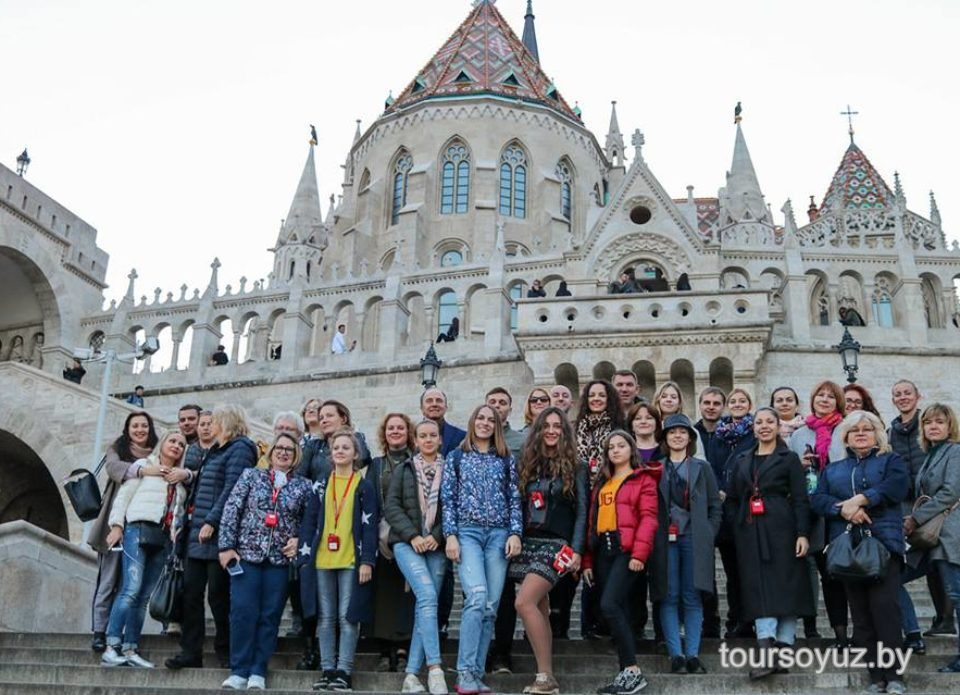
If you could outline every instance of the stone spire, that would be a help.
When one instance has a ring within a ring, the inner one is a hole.
[[[896,201],[902,209],[906,210],[906,199],[904,190],[902,186],[899,173],[895,170],[894,175],[894,193]]]
[[[535,27],[535,16],[533,13],[532,0],[528,0],[522,39],[523,44],[538,63],[540,62]]]
[[[722,224],[746,220],[769,221],[767,210],[752,161],[742,130],[741,124],[737,122],[735,144],[732,165],[726,176],[727,185],[721,196],[722,213]]]
[[[361,126],[361,119],[356,119],[356,129],[354,137],[354,142],[356,142],[360,139],[362,135]]]
[[[335,220],[335,195],[331,194],[329,198],[329,205],[327,214],[324,223],[328,228],[332,228],[334,224]]]
[[[322,212],[316,180],[314,157],[314,148],[311,146],[290,208],[282,228],[279,243],[306,243],[315,232],[323,223]]]
[[[625,145],[623,136],[620,130],[616,108],[617,101],[611,101],[612,106],[609,130],[606,137],[605,152],[607,159],[616,166],[620,167],[624,166],[624,155]]]
[[[218,271],[222,264],[216,256],[210,265],[211,269],[211,276],[203,296],[206,298],[214,298],[217,296],[219,288],[218,283]]]
[[[938,227],[942,227],[942,222],[941,217],[935,197],[934,192],[931,190],[929,195],[930,199],[930,213],[929,217],[930,221]]]
[[[139,275],[134,267],[127,276],[128,280],[128,287],[125,295],[121,303],[132,305],[135,303],[135,282]]]

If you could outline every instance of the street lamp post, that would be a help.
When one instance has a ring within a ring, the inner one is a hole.
[[[420,360],[421,376],[421,382],[425,389],[435,386],[437,381],[437,375],[442,364],[435,351],[433,341],[431,343],[425,357]]]
[[[834,346],[841,357],[843,368],[846,373],[848,382],[852,384],[857,381],[857,374],[859,367],[859,355],[861,348],[860,343],[853,338],[848,327],[845,327],[841,341],[838,345]]]
[[[26,146],[24,150],[16,159],[17,165],[17,174],[22,177],[24,176],[31,161]]]

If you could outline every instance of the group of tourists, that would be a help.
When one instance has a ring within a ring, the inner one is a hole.
[[[181,407],[178,429],[159,434],[148,412],[132,412],[106,454],[107,489],[89,540],[101,557],[93,611],[94,646],[104,666],[154,667],[138,649],[148,599],[169,557],[183,561],[182,619],[165,630],[180,637],[180,653],[164,662],[169,669],[204,666],[205,597],[213,616],[218,665],[230,669],[224,688],[263,689],[288,598],[305,651],[297,669],[319,671],[316,690],[350,691],[359,636],[377,640],[381,670],[405,671],[402,693],[448,693],[441,652],[453,603],[455,572],[463,595],[454,689],[462,695],[491,692],[486,673],[512,672],[511,649],[518,615],[535,657],[536,671],[524,693],[552,695],[561,689],[553,669],[553,640],[569,638],[571,605],[580,585],[582,638],[612,638],[620,667],[596,692],[629,695],[648,685],[636,655],[648,621],[668,654],[671,674],[706,674],[700,655],[702,638],[749,638],[766,651],[795,644],[801,619],[807,640],[820,638],[815,618],[821,590],[836,648],[861,647],[875,664],[878,645],[925,651],[924,636],[904,584],[925,576],[938,614],[929,634],[955,634],[960,614],[960,512],[960,433],[954,409],[938,402],[921,409],[921,395],[912,381],[900,380],[891,389],[898,416],[886,428],[867,388],[823,381],[803,403],[794,388],[780,387],[760,406],[746,389],[708,387],[699,394],[696,423],[679,385],[667,381],[650,400],[641,398],[636,374],[624,370],[584,385],[577,406],[567,386],[535,387],[523,401],[523,429],[512,429],[513,393],[494,387],[472,410],[463,430],[447,421],[447,394],[434,386],[421,392],[417,419],[396,411],[384,416],[372,441],[356,430],[347,404],[311,397],[299,411],[276,414],[272,442],[254,442],[241,406]],[[902,673],[878,666],[870,668],[870,692],[905,693]],[[878,560],[865,576],[854,576],[841,551],[868,545]],[[727,614],[722,632],[714,565],[718,554],[726,577]],[[755,680],[787,671],[775,658],[748,674]],[[960,673],[960,655],[940,670]]]

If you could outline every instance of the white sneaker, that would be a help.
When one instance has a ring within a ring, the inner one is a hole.
[[[120,653],[120,650],[114,646],[107,646],[107,647],[101,656],[101,665],[107,667],[113,667],[127,665],[128,661],[127,657]]]
[[[251,675],[247,682],[247,690],[265,690],[265,677],[258,675]]]
[[[222,689],[228,689],[241,690],[247,688],[248,679],[235,675],[230,675],[222,684]]]
[[[442,669],[428,669],[428,687],[430,695],[447,695],[448,691],[447,685],[445,681],[444,673]]]
[[[130,666],[150,669],[155,668],[155,664],[147,660],[140,655],[136,649],[129,649],[123,654]]]
[[[408,673],[405,678],[402,684],[401,693],[422,693],[426,692],[424,687],[416,675],[412,673]]]

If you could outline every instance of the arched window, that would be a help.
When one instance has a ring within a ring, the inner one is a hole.
[[[560,182],[561,188],[561,213],[565,219],[572,220],[572,169],[568,160],[565,157],[558,162],[555,173],[557,178]]]
[[[876,325],[880,327],[888,328],[893,327],[894,323],[892,305],[892,300],[889,294],[883,289],[876,289],[873,295],[872,306],[873,319]]]
[[[506,148],[501,156],[499,209],[500,215],[517,217],[521,219],[525,218],[526,200],[526,156],[522,148],[516,144],[512,144]]]
[[[408,173],[412,169],[413,163],[412,157],[408,154],[404,152],[397,159],[394,167],[391,215],[391,225],[396,225],[399,221],[400,210],[406,205],[407,185]]]
[[[815,325],[826,326],[830,325],[830,303],[829,298],[824,280],[820,277],[817,281],[814,287],[811,299],[811,316]]]
[[[441,267],[453,267],[461,265],[463,261],[463,255],[461,251],[457,250],[449,250],[442,254],[441,259]]]
[[[444,154],[442,166],[441,214],[465,214],[468,210],[470,169],[468,152],[466,148],[460,141],[451,144]]]
[[[524,287],[520,282],[509,289],[509,296],[511,300],[510,319],[510,327],[511,331],[516,331],[518,326],[518,308],[516,301],[520,299],[524,296]]]
[[[438,315],[440,333],[446,333],[450,326],[454,318],[458,317],[458,304],[456,294],[453,290],[447,290],[442,293],[439,298]]]

